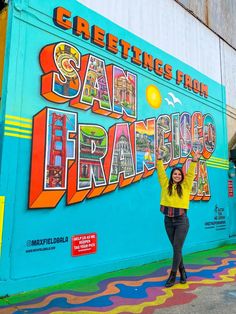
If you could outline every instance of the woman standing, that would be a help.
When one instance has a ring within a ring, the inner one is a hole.
[[[189,199],[195,174],[195,168],[200,157],[200,153],[198,151],[195,153],[186,175],[184,176],[182,169],[177,167],[173,168],[170,175],[170,179],[167,177],[159,150],[156,151],[157,169],[158,177],[161,187],[161,193],[160,210],[165,216],[164,220],[165,224],[165,228],[173,249],[173,256],[172,267],[170,275],[166,282],[165,287],[172,287],[175,283],[177,271],[178,269],[180,273],[180,283],[185,284],[187,277],[183,262],[182,253],[182,249],[189,227],[189,221],[187,215],[187,211],[189,207]]]

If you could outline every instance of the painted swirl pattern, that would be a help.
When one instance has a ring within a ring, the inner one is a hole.
[[[73,288],[65,290],[58,290],[48,293],[42,293],[37,297],[33,296],[29,293],[25,295],[22,302],[19,295],[18,301],[10,298],[5,300],[5,305],[1,303],[0,312],[5,314],[16,313],[52,313],[56,314],[75,313],[91,314],[94,313],[106,313],[113,314],[120,313],[124,314],[133,313],[151,314],[157,309],[175,305],[187,303],[197,297],[193,292],[197,287],[205,285],[210,286],[220,286],[230,282],[236,282],[236,251],[231,249],[233,245],[215,250],[214,251],[214,257],[210,257],[211,251],[209,251],[199,258],[199,253],[194,254],[187,258],[186,268],[188,273],[188,282],[185,284],[177,284],[167,290],[164,286],[168,273],[168,267],[153,262],[149,268],[146,266],[142,274],[142,266],[134,269],[138,269],[138,275],[126,275],[122,276],[117,276],[115,272],[110,274],[110,278],[105,278],[96,283],[95,288],[91,291]],[[83,286],[86,287],[86,282]],[[67,284],[66,287],[71,287]],[[134,273],[131,268],[132,274]]]

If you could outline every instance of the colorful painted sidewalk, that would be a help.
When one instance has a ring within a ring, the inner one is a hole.
[[[178,284],[168,289],[163,286],[165,282],[169,271],[170,260],[163,261],[106,274],[85,280],[75,281],[60,285],[48,288],[4,298],[0,300],[0,312],[5,314],[12,313],[81,313],[85,314],[106,313],[112,314],[119,313],[125,314],[132,313],[152,314],[154,311],[176,305],[189,303],[198,296],[193,292],[198,288],[204,286],[211,286],[218,287],[230,283],[236,282],[236,245],[232,244],[219,248],[185,256],[185,262],[188,275],[188,282],[185,284]]]

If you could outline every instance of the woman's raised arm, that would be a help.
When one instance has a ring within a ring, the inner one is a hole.
[[[163,163],[159,149],[157,149],[156,152],[156,166],[157,170],[158,178],[159,181],[161,186],[165,186],[168,182],[168,177],[167,177]]]

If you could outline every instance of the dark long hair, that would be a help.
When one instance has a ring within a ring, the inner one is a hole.
[[[171,197],[172,193],[172,189],[174,182],[172,176],[174,171],[176,170],[180,171],[180,172],[182,176],[182,177],[181,181],[176,184],[176,188],[178,196],[181,197],[182,197],[183,193],[181,183],[183,182],[184,178],[184,174],[181,168],[177,167],[176,167],[172,169],[170,176],[168,188],[168,192]]]

